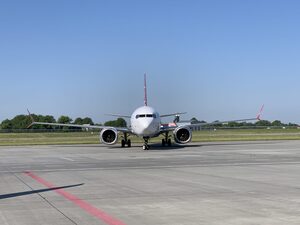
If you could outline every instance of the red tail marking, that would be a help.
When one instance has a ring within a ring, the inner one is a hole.
[[[264,104],[263,104],[256,118],[257,120],[261,120],[261,116],[264,108]]]

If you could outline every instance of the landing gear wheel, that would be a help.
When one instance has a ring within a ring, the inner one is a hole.
[[[131,147],[131,140],[129,138],[127,141],[127,146],[130,147]]]
[[[144,144],[143,146],[143,150],[149,150],[150,148],[151,147],[147,144]]]
[[[121,146],[122,148],[125,147],[125,143],[126,144],[124,139],[122,139],[121,142]]]
[[[150,148],[148,144],[149,138],[148,137],[144,137],[144,141],[143,150],[149,150],[149,148]]]
[[[171,145],[171,139],[168,139],[167,144],[170,148]]]
[[[162,145],[164,148],[166,144],[165,139],[162,139]]]

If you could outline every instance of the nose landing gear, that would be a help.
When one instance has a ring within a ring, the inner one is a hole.
[[[143,137],[144,141],[143,150],[149,150],[150,146],[149,148],[148,142],[149,138],[147,137]]]

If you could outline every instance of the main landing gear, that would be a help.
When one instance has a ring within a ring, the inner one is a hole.
[[[170,137],[168,132],[167,131],[164,135],[164,139],[162,139],[162,146],[165,147],[167,145],[169,147],[172,145]]]
[[[131,147],[131,141],[132,140],[128,139],[128,134],[126,133],[124,133],[124,136],[122,140],[121,141],[121,146],[122,148],[126,146],[127,145],[129,147]]]
[[[163,147],[168,146],[169,148],[172,144],[171,139],[169,133],[170,132],[165,132],[164,135],[164,139],[162,139],[162,145]],[[149,150],[150,148],[149,144],[148,146],[149,137],[143,137],[144,141],[143,150]]]

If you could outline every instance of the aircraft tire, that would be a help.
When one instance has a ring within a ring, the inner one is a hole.
[[[123,138],[121,141],[121,146],[122,148],[125,147],[125,140]]]
[[[171,144],[172,146],[171,139],[168,139],[167,144],[170,148]]]
[[[131,147],[131,141],[132,140],[128,139],[127,144],[128,147]]]

